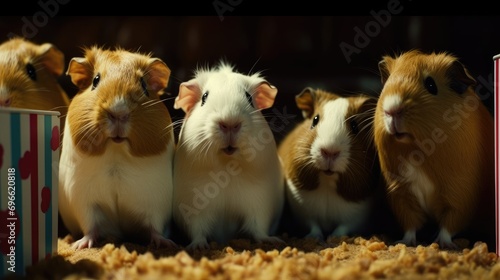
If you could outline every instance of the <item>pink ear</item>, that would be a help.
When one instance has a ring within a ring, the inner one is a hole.
[[[261,82],[257,87],[252,97],[253,97],[257,109],[265,109],[270,108],[273,104],[275,100],[275,98],[277,94],[277,88],[271,85],[267,82]]]
[[[75,57],[70,60],[69,66],[67,71],[67,75],[70,75],[73,83],[75,85],[82,90],[86,88],[91,85],[92,79],[92,74],[91,67],[87,59],[80,57]]]
[[[147,73],[148,78],[147,82],[153,91],[159,92],[160,95],[164,93],[162,90],[167,87],[171,71],[167,65],[160,59],[155,58],[151,60]]]
[[[195,80],[189,80],[191,81],[181,83],[179,89],[178,95],[175,100],[174,107],[176,109],[182,108],[185,113],[188,113],[195,104],[200,100],[201,96],[201,91],[198,84]]]

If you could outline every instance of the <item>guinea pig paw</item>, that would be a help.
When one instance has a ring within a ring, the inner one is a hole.
[[[256,242],[259,243],[264,243],[277,244],[275,245],[281,244],[285,244],[285,241],[278,237],[274,236],[264,236],[266,237],[261,237],[255,238]]]
[[[438,235],[434,241],[434,243],[437,243],[441,249],[456,250],[458,250],[459,249],[457,245],[452,241],[452,236],[446,228],[441,228]]]
[[[206,250],[210,249],[210,246],[206,238],[202,238],[198,239],[195,239],[185,248],[190,251],[201,250]]]
[[[451,240],[445,240],[437,238],[434,242],[435,243],[437,243],[441,249],[454,250],[459,250],[459,247]]]
[[[172,248],[177,248],[178,246],[175,242],[170,239],[166,238],[160,234],[156,232],[152,232],[151,235],[151,245],[155,248],[165,247]]]
[[[93,246],[96,239],[96,238],[90,235],[85,235],[85,236],[78,240],[73,243],[72,248],[76,250],[87,248],[91,248]]]
[[[415,247],[417,244],[416,235],[416,231],[414,230],[410,230],[406,232],[405,233],[404,238],[395,242],[396,244],[400,243],[405,245]]]

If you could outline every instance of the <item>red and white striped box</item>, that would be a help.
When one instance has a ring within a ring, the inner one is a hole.
[[[497,255],[500,255],[500,207],[499,205],[500,201],[499,178],[499,172],[500,168],[499,161],[500,157],[499,156],[500,150],[499,143],[500,137],[499,122],[500,121],[499,114],[499,98],[497,98],[500,93],[500,54],[493,56],[494,64],[494,109],[495,131],[495,205],[496,227],[496,251]]]
[[[1,255],[0,270],[4,276],[13,273],[24,276],[27,267],[57,253],[58,229],[58,167],[60,148],[60,127],[59,112],[30,110],[13,108],[0,108],[0,249]]]

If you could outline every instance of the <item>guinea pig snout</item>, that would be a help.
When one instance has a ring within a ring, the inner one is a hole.
[[[321,156],[321,160],[319,160],[320,169],[326,174],[328,175],[332,175],[335,171],[339,171],[338,166],[338,160],[340,153],[341,153],[339,149],[333,148],[321,148],[320,151]]]
[[[12,100],[10,95],[7,90],[2,87],[0,89],[0,107],[10,107],[12,103]]]
[[[107,113],[107,117],[109,121],[109,136],[114,139],[119,139],[126,138],[127,136],[128,125],[130,117],[130,113],[129,112],[121,111],[117,112],[113,111],[108,111]]]
[[[0,98],[0,107],[10,107],[11,103],[11,98]]]
[[[337,149],[333,150],[324,148],[321,149],[321,154],[324,159],[328,161],[333,161],[339,156],[340,152],[341,151],[335,150]]]
[[[238,133],[241,128],[242,123],[237,121],[233,122],[221,121],[219,121],[219,129],[225,134],[234,134]]]
[[[242,122],[237,120],[219,120],[218,123],[218,127],[221,133],[222,133],[223,141],[223,145],[226,146],[230,146],[235,147],[238,134],[240,131],[242,126]]]
[[[397,96],[389,96],[384,99],[383,106],[383,118],[385,127],[387,132],[392,135],[399,135],[407,133],[406,131],[404,119],[405,111],[402,105],[401,99]]]
[[[384,118],[386,130],[387,130],[389,134],[397,134],[400,130],[401,132],[403,121],[402,122],[403,117],[403,113],[402,110],[398,108],[399,109],[391,110],[384,110]]]

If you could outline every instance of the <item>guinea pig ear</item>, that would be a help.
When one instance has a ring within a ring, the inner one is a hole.
[[[256,88],[252,96],[253,100],[254,100],[254,104],[257,109],[265,109],[269,108],[273,105],[278,91],[277,88],[267,82],[261,82]]]
[[[314,113],[314,105],[316,97],[315,92],[315,90],[310,87],[306,87],[306,88],[302,90],[302,92],[295,96],[295,99],[297,107],[301,110],[302,110],[302,114],[304,118],[311,118],[313,113]]]
[[[41,62],[48,71],[56,77],[62,76],[64,70],[65,64],[64,59],[64,54],[56,47],[52,44],[48,43],[44,43],[38,47],[39,59],[41,59],[36,62]]]
[[[167,65],[160,59],[156,58],[151,58],[149,66],[146,73],[146,81],[148,88],[156,92],[160,95],[164,94],[163,89],[167,87],[171,71]]]
[[[71,76],[71,80],[73,84],[75,84],[78,88],[82,90],[86,88],[91,84],[93,77],[92,78],[93,71],[91,70],[91,66],[89,62],[86,58],[82,57],[75,57],[71,59],[71,60],[66,74]]]
[[[469,71],[465,68],[463,64],[458,61],[454,61],[447,72],[447,75],[450,81],[449,86],[451,89],[460,94],[462,94],[466,91],[468,87],[472,87],[474,89],[477,84],[476,80],[470,75]]]
[[[196,79],[191,80],[186,82],[181,83],[179,87],[179,92],[177,97],[175,98],[174,109],[178,109],[182,108],[185,113],[189,113],[192,108],[201,98],[201,90]]]
[[[386,82],[390,74],[389,68],[392,63],[394,60],[393,58],[388,56],[384,56],[382,60],[378,63],[379,72],[381,77],[381,82],[383,86]]]

